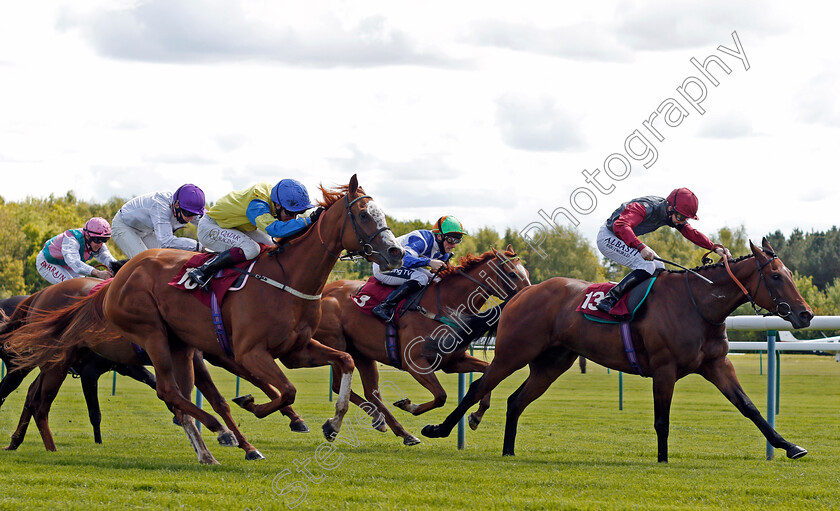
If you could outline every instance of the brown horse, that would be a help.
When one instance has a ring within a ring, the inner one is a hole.
[[[689,374],[698,373],[716,386],[739,411],[754,423],[774,447],[785,449],[789,458],[795,459],[807,454],[806,450],[785,440],[770,426],[744,392],[727,357],[728,345],[724,321],[737,307],[749,300],[785,318],[796,328],[808,327],[814,314],[796,288],[791,273],[777,257],[765,239],[761,250],[750,242],[752,254],[731,262],[701,267],[694,270],[715,282],[712,286],[685,271],[664,271],[653,285],[645,306],[630,325],[634,348],[642,374],[653,378],[655,428],[658,442],[658,461],[667,463],[670,406],[676,381]],[[475,381],[458,407],[439,425],[426,425],[421,433],[429,437],[446,437],[469,406],[513,372],[530,364],[530,377],[509,397],[503,455],[513,455],[518,419],[525,407],[545,392],[551,383],[571,366],[578,354],[614,370],[631,373],[635,371],[619,335],[619,325],[591,322],[574,309],[583,301],[589,282],[557,277],[530,287],[512,299],[501,315],[498,328],[495,357],[482,378]],[[732,278],[727,272],[731,265]]]
[[[354,302],[354,298],[364,281],[336,281],[326,285],[321,303],[322,319],[313,337],[323,344],[351,354],[361,377],[366,399],[377,407],[388,426],[408,445],[419,443],[418,439],[406,431],[382,401],[380,396],[377,362],[394,366],[385,345],[386,327],[382,321],[363,312]],[[511,247],[503,251],[491,250],[479,256],[468,255],[461,258],[458,266],[449,266],[438,272],[439,282],[433,281],[426,290],[419,305],[430,315],[449,316],[451,311],[477,313],[492,294],[506,300],[530,284],[527,271]],[[414,310],[407,313],[399,320],[397,334],[400,362],[399,366],[410,374],[433,395],[432,401],[418,405],[405,398],[394,405],[415,415],[445,405],[446,393],[434,373],[437,369],[449,373],[483,372],[489,363],[466,353],[469,344],[468,339],[455,340],[445,337],[451,330],[440,320],[435,320]],[[471,416],[471,426],[476,427],[489,403],[489,392],[478,411]],[[350,397],[353,403],[362,406],[366,401],[352,391]],[[430,343],[419,342],[427,336],[436,338]],[[363,409],[372,411],[366,404]]]
[[[278,390],[279,394],[266,404],[245,403],[257,416],[263,416],[294,403],[295,389],[273,359],[278,359],[288,368],[336,365],[342,370],[342,390],[336,404],[336,415],[322,426],[325,436],[332,440],[338,432],[348,404],[350,382],[354,365],[350,355],[324,346],[310,338],[320,319],[319,296],[342,250],[361,255],[387,269],[399,267],[404,253],[387,226],[384,212],[362,191],[354,174],[349,184],[337,190],[328,190],[322,186],[324,211],[312,227],[290,241],[260,255],[252,269],[254,276],[242,290],[227,295],[222,308],[226,332],[232,344],[230,355],[218,344],[210,312],[203,305],[169,284],[193,254],[178,250],[156,249],[146,251],[131,259],[117,276],[99,292],[41,321],[28,324],[28,335],[18,335],[8,343],[20,353],[30,350],[23,358],[30,364],[61,357],[48,347],[33,350],[31,342],[45,331],[76,339],[80,333],[100,324],[103,316],[126,338],[145,349],[156,370],[158,396],[173,407],[197,419],[221,438],[230,434],[215,417],[195,406],[180,392],[176,375],[189,370],[190,348],[236,363],[253,376]]]
[[[92,332],[79,343],[71,347],[64,360],[82,376],[84,394],[89,408],[89,413],[94,429],[96,443],[102,443],[99,425],[101,420],[96,392],[96,379],[106,371],[113,368],[122,374],[128,375],[156,389],[155,377],[143,366],[149,362],[143,354],[126,339],[118,337],[103,324],[101,334]],[[46,364],[30,387],[18,427],[12,435],[11,442],[5,450],[14,450],[23,442],[30,419],[34,415],[46,449],[54,452],[55,446],[48,422],[49,410],[68,371],[65,363],[56,365]],[[78,278],[52,285],[26,298],[5,324],[0,327],[0,334],[11,334],[31,321],[72,304],[89,294],[92,289],[103,281],[92,278]],[[262,455],[248,442],[235,426],[226,403],[213,383],[200,353],[196,352],[193,357],[193,370],[196,376],[196,384],[216,411],[222,415],[235,436],[239,445],[246,453],[246,459],[262,459]],[[289,406],[280,411],[289,417],[291,431],[307,431],[305,423]],[[226,369],[261,387],[265,385],[233,365]],[[20,369],[9,374],[7,379],[20,373],[28,373],[29,369]],[[198,451],[207,450],[199,446]],[[193,429],[188,423],[185,427]],[[19,384],[22,377],[15,381]]]

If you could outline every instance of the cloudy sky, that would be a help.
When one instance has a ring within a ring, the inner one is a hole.
[[[187,181],[203,187],[210,202],[232,190],[291,176],[304,182],[314,196],[317,184],[347,183],[353,172],[391,217],[432,220],[453,213],[470,229],[484,226],[534,231],[552,220],[577,227],[592,241],[601,222],[622,202],[641,195],[666,195],[674,187],[689,186],[700,197],[700,231],[744,225],[753,240],[775,230],[825,230],[837,224],[837,137],[840,131],[839,36],[833,15],[815,2],[646,1],[642,2],[466,1],[450,2],[221,0],[73,1],[2,2],[0,12],[0,196],[9,201],[73,192],[80,198],[99,201],[177,187]]]

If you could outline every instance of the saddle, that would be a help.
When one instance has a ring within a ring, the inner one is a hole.
[[[373,309],[387,298],[390,293],[395,289],[395,286],[385,285],[375,278],[371,276],[368,280],[352,297],[353,301],[362,311],[371,316],[379,318],[372,313]],[[394,318],[395,324],[400,317],[410,310],[414,310],[428,287],[423,286],[419,291],[398,303],[395,309]]]
[[[592,284],[586,289],[584,299],[575,310],[583,313],[586,318],[592,321],[604,323],[619,323],[627,321],[632,321],[636,314],[642,307],[658,275],[654,275],[634,287],[622,297],[612,309],[612,315],[596,309],[597,302],[606,295],[615,284],[609,282]]]
[[[247,281],[248,275],[241,271],[250,271],[257,259],[248,260],[221,271],[213,277],[210,284],[211,292],[206,292],[197,286],[186,273],[188,269],[199,266],[215,255],[211,253],[201,253],[193,256],[186,262],[169,284],[174,287],[189,293],[207,307],[211,307],[212,295],[215,294],[217,300],[220,304],[228,291],[236,291],[242,289]]]

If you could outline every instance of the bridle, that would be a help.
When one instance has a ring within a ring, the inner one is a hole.
[[[321,223],[319,218],[317,229],[318,236],[321,244],[327,253],[337,259],[345,261],[349,260],[353,260],[358,257],[368,257],[379,252],[375,251],[371,243],[376,236],[381,236],[382,232],[391,230],[387,225],[379,229],[372,234],[365,241],[359,231],[355,217],[351,210],[352,205],[364,198],[372,198],[367,195],[357,197],[351,201],[349,195],[345,195],[345,209],[347,214],[343,220],[339,240],[343,239],[348,217],[359,244],[362,249],[354,251],[348,251],[346,255],[342,256],[331,251],[324,241],[320,229]]]
[[[772,257],[763,263],[759,262],[757,256],[755,259],[758,276],[758,281],[754,292],[750,293],[734,274],[731,269],[727,257],[723,258],[724,266],[728,274],[748,300],[757,315],[761,315],[765,316],[776,315],[782,318],[787,318],[792,312],[792,306],[787,302],[778,298],[773,292],[763,273],[763,269],[779,257],[772,253]],[[753,296],[757,294],[762,282],[775,306],[775,311],[769,311],[765,314],[761,314]],[[705,321],[718,326],[724,324],[724,322],[715,322],[711,321],[702,314],[698,307],[688,284],[688,273],[686,273],[686,285],[693,305],[698,313]],[[709,252],[704,257],[708,256]]]

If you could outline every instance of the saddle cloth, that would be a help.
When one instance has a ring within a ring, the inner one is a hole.
[[[249,276],[234,269],[235,267],[249,272],[257,260],[253,259],[236,264],[233,268],[228,268],[223,270],[219,276],[218,272],[211,280],[211,291],[216,294],[217,300],[221,305],[224,295],[229,291],[236,291],[243,288]],[[169,285],[187,292],[200,301],[209,308],[211,304],[211,293],[204,291],[193,282],[186,273],[189,268],[198,267],[216,254],[210,253],[201,253],[193,256],[188,260],[172,280]]]
[[[588,319],[598,322],[618,323],[622,320],[632,320],[636,313],[645,301],[656,278],[655,276],[639,284],[622,296],[618,302],[611,310],[609,314],[596,309],[596,304],[604,297],[615,284],[609,282],[591,284],[585,291],[584,299],[575,310],[583,313]]]
[[[374,277],[370,277],[367,281],[352,298],[355,304],[364,312],[369,315],[374,316],[371,310],[384,301],[387,297],[396,287],[383,284]],[[396,318],[400,317],[402,308],[404,307],[406,300],[402,300],[396,305],[394,317]]]

